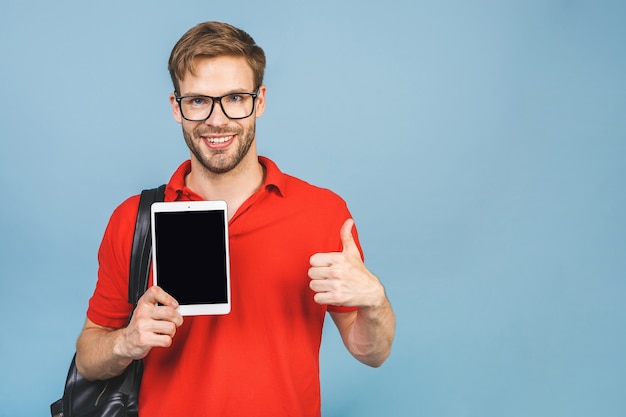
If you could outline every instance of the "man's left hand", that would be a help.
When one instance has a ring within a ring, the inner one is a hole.
[[[347,219],[339,231],[343,247],[342,252],[320,253],[314,254],[310,259],[311,267],[308,274],[311,279],[310,288],[316,293],[314,299],[319,304],[359,307],[378,307],[386,298],[384,288],[376,276],[371,273],[365,266],[362,260],[361,255],[352,235],[352,229],[355,222],[351,219]]]

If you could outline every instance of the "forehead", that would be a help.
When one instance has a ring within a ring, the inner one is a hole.
[[[230,92],[250,92],[254,87],[254,82],[253,71],[244,58],[240,57],[223,56],[214,58],[199,58],[195,59],[191,70],[186,73],[184,77],[179,83],[182,95],[196,94],[215,95],[220,95]]]

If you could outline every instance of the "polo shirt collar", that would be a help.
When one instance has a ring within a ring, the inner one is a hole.
[[[274,162],[268,158],[263,156],[259,156],[259,161],[265,168],[265,175],[264,188],[269,191],[274,190],[280,195],[284,197],[286,189],[286,178],[285,176]]]
[[[172,176],[166,188],[165,195],[165,201],[192,200],[202,200],[202,197],[197,194],[193,191],[185,186],[185,178],[187,174],[191,172],[191,160],[186,160],[179,166]],[[259,161],[265,168],[265,178],[263,187],[266,191],[275,192],[281,196],[285,196],[286,181],[285,177],[276,164],[268,158],[263,156],[258,156]]]

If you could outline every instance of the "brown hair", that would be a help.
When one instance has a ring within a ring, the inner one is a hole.
[[[176,44],[172,50],[168,64],[168,68],[174,86],[175,92],[179,93],[179,83],[187,73],[194,74],[194,63],[197,58],[212,58],[222,56],[244,57],[253,71],[255,88],[260,87],[263,81],[264,72],[266,63],[265,55],[263,49],[257,45],[252,37],[244,31],[225,23],[217,22],[206,22],[197,25],[185,33]]]

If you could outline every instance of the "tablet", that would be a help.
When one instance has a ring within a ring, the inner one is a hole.
[[[227,208],[225,201],[188,201],[184,202],[156,202],[151,207],[152,258],[154,283],[178,300],[180,313],[187,316],[194,315],[228,314],[231,308]]]

